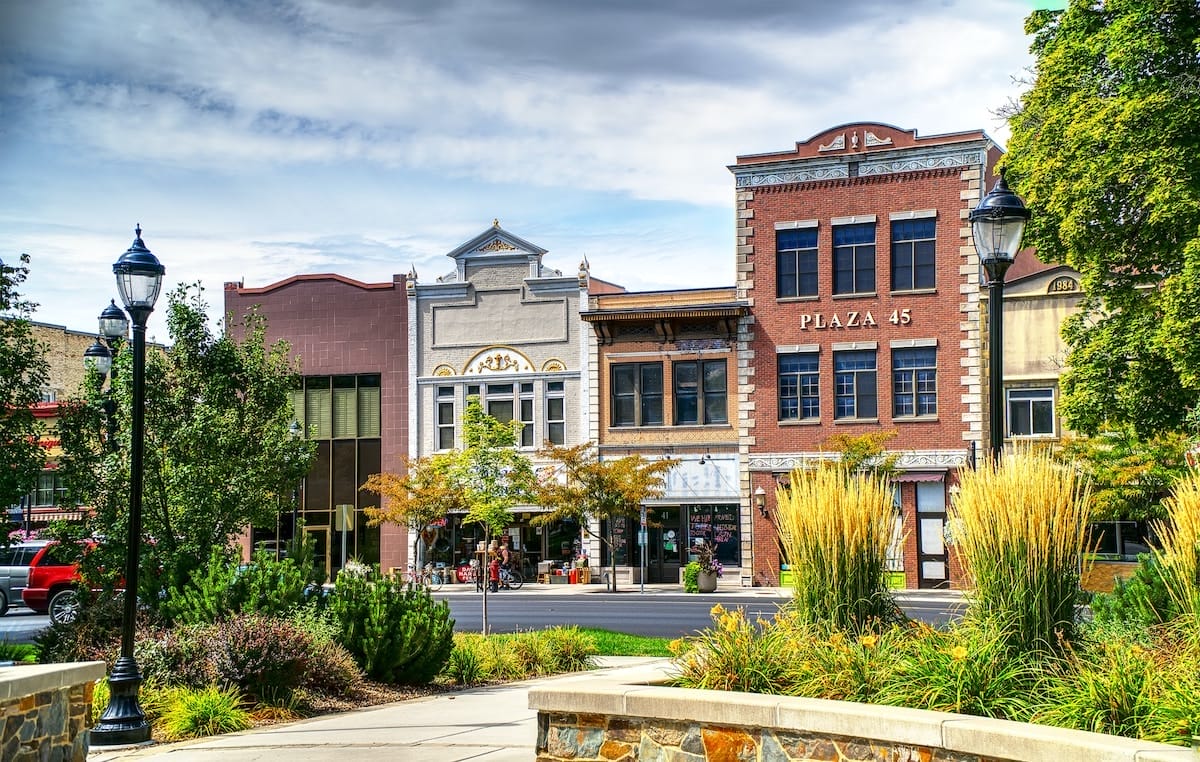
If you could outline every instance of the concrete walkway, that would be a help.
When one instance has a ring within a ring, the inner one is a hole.
[[[528,690],[533,686],[559,680],[585,681],[667,660],[638,657],[600,657],[601,669],[518,683],[472,689],[235,733],[178,743],[136,747],[92,747],[87,762],[152,759],[163,762],[335,762],[366,760],[402,760],[406,762],[458,762],[472,759],[481,762],[528,762],[535,757],[536,712],[528,708]]]
[[[492,762],[529,761],[535,757],[536,712],[528,708],[528,690],[533,686],[559,680],[578,680],[585,691],[587,679],[606,678],[621,670],[637,671],[643,666],[668,660],[642,657],[599,657],[597,670],[433,696],[185,742],[134,747],[92,747],[87,762],[154,759],[160,762],[353,762],[360,760],[402,760],[406,762]],[[497,593],[502,596],[559,593],[585,594],[606,592],[602,585],[526,585],[521,591]],[[741,588],[728,582],[719,586],[717,593],[786,598],[792,591],[780,588]],[[895,591],[898,599],[961,601],[960,591],[915,591]],[[646,595],[685,595],[679,585],[645,585]],[[446,586],[442,591],[457,595],[478,595],[471,585]]]

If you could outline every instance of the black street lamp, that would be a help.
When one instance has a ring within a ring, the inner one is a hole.
[[[128,519],[127,552],[123,606],[121,653],[109,677],[110,700],[98,723],[91,731],[91,742],[97,745],[119,745],[141,743],[150,740],[151,729],[137,698],[142,678],[134,656],[134,630],[137,598],[143,479],[145,342],[146,323],[159,294],[165,268],[144,245],[138,225],[134,242],[113,266],[119,292],[133,325],[132,421],[130,470],[130,510]],[[116,315],[107,310],[101,315],[103,331],[105,314],[112,318],[108,328],[116,331]]]
[[[1001,175],[993,188],[969,214],[976,250],[988,280],[989,366],[989,401],[990,445],[993,461],[998,463],[1003,447],[1004,436],[1003,369],[1003,302],[1004,278],[1018,251],[1024,228],[1031,215],[1020,198],[1007,187],[1003,169]]]

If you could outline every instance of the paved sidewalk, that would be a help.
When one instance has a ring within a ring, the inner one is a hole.
[[[348,762],[352,760],[403,760],[407,762],[512,762],[533,760],[536,737],[536,712],[527,708],[529,687],[555,680],[586,680],[667,660],[641,657],[599,657],[601,669],[531,681],[466,690],[262,728],[181,743],[119,748],[93,747],[87,762],[109,762],[150,759],[162,762],[277,762],[286,755],[287,762]],[[610,595],[603,585],[526,585],[519,591],[503,591],[493,595],[518,596],[557,593]],[[773,596],[783,599],[791,595],[791,588],[743,588],[724,579],[717,593],[748,597]],[[949,590],[895,590],[900,600],[960,601],[962,592]],[[679,585],[647,584],[644,589],[646,595],[687,595]],[[441,592],[457,595],[480,595],[469,585],[445,586]],[[638,594],[642,587],[624,586],[619,594]]]
[[[553,680],[585,681],[667,660],[641,657],[601,657],[601,669],[512,684],[472,689],[230,734],[174,744],[118,748],[93,747],[87,762],[109,762],[152,759],[158,762],[258,762],[285,759],[289,762],[345,762],[361,760],[403,760],[407,762],[460,762],[466,760],[481,762],[527,762],[535,757],[536,712],[528,708],[528,689]]]

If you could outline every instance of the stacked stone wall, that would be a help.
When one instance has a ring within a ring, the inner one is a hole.
[[[95,681],[104,676],[104,665],[101,661],[76,664],[59,664],[9,667],[0,669],[0,715],[3,719],[3,727],[0,733],[0,758],[7,762],[85,762],[89,748],[89,724]]]

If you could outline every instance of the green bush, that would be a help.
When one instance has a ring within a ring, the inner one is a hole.
[[[164,686],[176,686],[197,689],[209,686],[217,679],[210,654],[212,636],[211,627],[206,625],[181,625],[166,630],[141,633],[135,645],[135,655],[142,675],[148,681],[153,681]]]
[[[242,708],[243,700],[236,688],[221,689],[216,687],[209,687],[198,690],[181,689],[175,692],[173,701],[162,717],[160,727],[167,740],[175,740],[202,737],[248,729],[251,725],[249,714]]]
[[[1032,712],[1034,689],[1041,673],[1041,664],[1028,654],[1015,653],[1008,648],[1009,635],[991,625],[968,624],[940,631],[927,628],[913,631],[902,656],[876,699],[880,703],[898,706],[916,706],[931,710],[1021,721],[1027,720]]]
[[[1134,573],[1129,579],[1117,581],[1112,592],[1096,594],[1091,601],[1092,618],[1098,623],[1123,622],[1135,623],[1146,627],[1167,622],[1177,617],[1182,611],[1168,591],[1161,568],[1154,555],[1146,553],[1138,555],[1138,563]]]
[[[316,693],[335,696],[346,695],[365,677],[352,654],[338,642],[338,623],[326,607],[303,606],[294,610],[290,618],[291,622],[306,634],[309,640],[309,656],[307,672],[303,682],[303,687]]]
[[[379,575],[376,569],[364,575],[340,573],[329,606],[340,627],[339,642],[348,649],[370,678],[393,684],[423,684],[432,681],[442,670],[453,648],[453,621],[447,602],[436,602],[428,590],[420,586],[413,586]]]
[[[451,681],[460,685],[473,685],[484,681],[483,661],[481,653],[482,647],[482,636],[470,634],[456,633],[454,637],[454,645],[442,674]]]
[[[213,668],[220,684],[237,688],[253,697],[270,702],[288,701],[295,689],[304,681],[309,666],[310,640],[306,633],[287,620],[249,614],[238,616],[213,626],[210,631]]]
[[[505,638],[507,649],[520,669],[523,677],[530,677],[554,673],[553,662],[553,657],[548,643],[540,632],[524,632]]]
[[[307,571],[292,558],[277,559],[271,554],[260,552],[255,554],[251,564],[241,565],[236,551],[228,548],[215,548],[203,570],[198,570],[183,586],[168,591],[159,609],[168,621],[186,624],[215,623],[239,613],[254,612],[265,615],[284,615],[307,601],[306,589],[309,584]]]
[[[542,632],[541,637],[549,654],[550,663],[546,673],[556,673],[580,671],[591,668],[594,656],[598,653],[596,642],[589,634],[583,632],[576,626],[562,626],[547,629]]]
[[[700,564],[694,561],[689,563],[684,567],[683,581],[684,591],[687,593],[699,593],[698,577],[700,570]]]
[[[44,663],[55,663],[79,661],[104,661],[111,666],[119,655],[122,614],[121,596],[100,596],[81,608],[78,617],[71,623],[52,624],[37,635],[34,640],[38,648],[40,660]]]
[[[12,661],[16,663],[37,663],[38,659],[38,649],[35,645],[10,643],[6,641],[0,641],[0,661]]]
[[[313,692],[329,696],[343,696],[349,694],[362,680],[364,676],[353,655],[344,647],[338,643],[330,640],[313,640],[309,647],[306,673],[302,682],[303,687]]]

